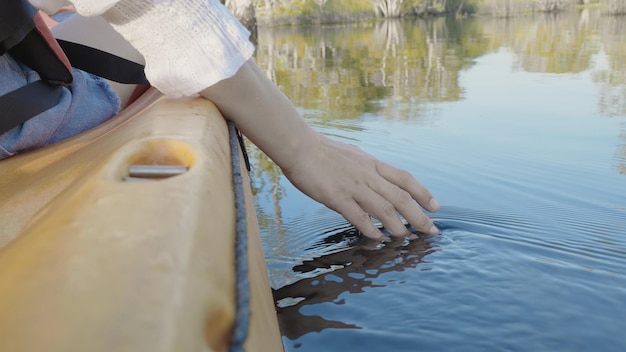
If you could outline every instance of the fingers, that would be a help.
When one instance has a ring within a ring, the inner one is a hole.
[[[423,233],[435,235],[441,232],[421,210],[414,201],[415,200],[423,207],[428,210],[433,212],[439,210],[439,205],[430,192],[413,177],[410,173],[381,162],[377,164],[377,169],[380,175],[388,181],[372,185],[375,191],[390,202],[394,207],[414,228]]]
[[[387,199],[389,203],[393,204],[395,210],[404,216],[404,217],[414,228],[420,232],[432,235],[436,235],[440,233],[440,230],[435,226],[430,218],[424,214],[415,202],[410,194],[406,191],[390,183],[387,183],[381,186],[378,186],[377,192],[380,193],[381,197]],[[387,223],[382,219],[380,219],[384,226],[387,227]],[[399,221],[397,214],[395,214],[395,219]],[[390,229],[394,235],[397,233]]]
[[[370,215],[378,219],[389,233],[395,237],[405,237],[411,235],[400,218],[398,212],[419,232],[434,235],[440,234],[440,230],[435,226],[430,218],[423,213],[418,204],[430,211],[435,211],[439,210],[439,205],[430,192],[407,172],[383,163],[377,164],[375,169],[381,177],[367,182],[367,187],[361,188],[361,192],[353,193],[352,199],[343,198],[343,202],[336,203],[334,209],[340,213],[360,231],[366,236],[372,239],[379,240],[386,238],[378,228],[371,222]],[[357,182],[355,183],[363,185],[365,183]]]
[[[431,212],[435,212],[439,209],[439,205],[430,192],[408,172],[394,167],[388,164],[381,162],[377,162],[376,167],[379,174],[388,181],[410,194],[411,198],[418,202],[421,206]]]
[[[394,237],[404,237],[408,236],[415,237],[406,227],[399,217],[398,212],[404,215],[412,226],[421,232],[434,235],[439,233],[439,230],[435,227],[430,219],[421,211],[408,192],[404,191],[393,185],[389,184],[387,190],[381,191],[382,195],[370,189],[360,194],[353,200],[349,202],[345,201],[335,209],[340,213],[362,233],[367,237],[376,240],[385,240],[388,238],[371,222],[370,215],[374,217],[380,221],[388,232]]]
[[[386,230],[387,230],[395,237],[405,237],[411,234],[407,229],[398,216],[397,209],[397,201],[391,197],[380,194],[372,190],[368,190],[361,193],[355,198],[360,207],[366,211],[370,215],[381,221]],[[415,204],[410,197],[407,193],[411,203]],[[418,212],[422,212],[418,208]]]
[[[336,208],[331,208],[344,216],[344,218],[357,228],[362,234],[371,239],[376,240],[388,241],[388,239],[372,222],[368,213],[364,210],[353,200],[350,202],[346,202]]]
[[[315,148],[315,152],[308,155],[310,162],[297,163],[283,170],[290,181],[304,193],[341,214],[361,232],[367,237],[376,240],[390,240],[372,222],[370,215],[379,220],[392,236],[401,237],[410,235],[400,214],[417,230],[425,234],[437,235],[439,231],[422,211],[422,207],[433,212],[439,210],[439,205],[430,192],[409,173],[377,160],[355,147],[350,147],[338,142],[326,143],[327,139],[319,139],[321,147]]]

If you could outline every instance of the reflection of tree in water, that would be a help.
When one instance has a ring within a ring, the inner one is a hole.
[[[386,244],[376,249],[367,248],[361,245],[357,245],[344,250],[307,261],[293,268],[294,272],[301,276],[308,276],[296,282],[274,290],[274,298],[277,303],[277,310],[282,334],[290,339],[295,339],[310,332],[317,332],[329,328],[360,328],[354,325],[336,321],[330,321],[318,316],[301,315],[300,310],[304,306],[328,302],[343,303],[336,300],[342,293],[346,292],[351,294],[364,292],[365,288],[383,287],[383,285],[373,283],[381,274],[415,268],[423,259],[427,255],[435,251],[423,237],[406,243],[398,240]],[[346,232],[334,235],[326,239],[327,242],[333,242],[344,241],[348,238],[356,239],[356,231],[353,229]]]
[[[368,84],[388,88],[386,101],[381,111],[384,116],[390,118],[412,119],[420,115],[420,104],[432,102],[456,101],[462,98],[462,91],[458,83],[458,72],[468,60],[458,54],[466,52],[461,47],[465,42],[453,36],[461,34],[466,35],[472,31],[457,32],[448,30],[449,23],[437,20],[409,22],[397,20],[388,20],[374,24],[374,43],[379,49],[383,56],[369,69]]]
[[[597,53],[598,49],[596,42],[594,27],[586,25],[575,16],[563,16],[552,14],[543,14],[530,18],[510,19],[509,21],[511,47],[516,54],[518,62],[516,66],[528,72],[569,73],[581,72],[589,68],[593,54]]]
[[[626,23],[622,17],[616,17],[610,16],[603,19],[600,25],[599,32],[604,51],[607,56],[609,67],[605,70],[599,70],[594,73],[593,77],[595,82],[601,85],[599,108],[602,114],[610,116],[622,116],[626,114]]]
[[[593,78],[600,88],[600,97],[598,105],[600,113],[607,116],[626,116],[626,23],[623,17],[607,16],[602,19],[599,25],[599,33],[603,48],[607,56],[608,64],[608,69],[593,72]],[[620,137],[623,142],[616,152],[615,157],[618,163],[615,167],[621,174],[626,174],[626,128],[623,128]]]
[[[266,196],[271,196],[271,200],[273,205],[274,214],[269,214],[263,211],[263,207],[257,207],[257,214],[259,225],[263,228],[275,228],[279,235],[283,235],[284,231],[282,221],[282,213],[280,203],[286,192],[284,188],[280,183],[282,175],[282,171],[268,156],[263,153],[254,145],[248,145],[246,148],[248,152],[252,166],[250,172],[252,192],[255,197]]]
[[[379,43],[381,47],[384,46],[381,62],[381,68],[372,73],[370,78],[374,85],[379,86],[388,86],[386,74],[387,64],[387,57],[397,57],[398,50],[405,44],[406,36],[402,27],[402,21],[398,19],[389,19],[375,24],[374,33],[374,39],[375,43]]]
[[[616,158],[618,162],[617,166],[616,167],[618,171],[619,172],[624,175],[626,175],[626,126],[624,126],[621,134],[620,137],[623,141],[623,143],[618,149],[616,153]]]
[[[550,14],[528,17],[485,21],[485,32],[496,38],[502,38],[497,40],[502,45],[509,44],[516,56],[516,68],[529,72],[556,73],[577,73],[589,70],[592,66],[592,57],[603,51],[607,56],[609,68],[591,72],[593,81],[599,85],[599,113],[608,116],[626,116],[626,22],[623,17],[611,16],[600,16],[598,12],[591,12],[585,9],[579,16]],[[620,173],[626,173],[626,131],[622,131],[621,138],[624,142],[616,153],[617,167]]]
[[[260,32],[258,62],[265,71],[299,107],[321,113],[318,117],[324,120],[361,118],[367,112],[395,119],[414,119],[420,117],[419,104],[431,102],[460,100],[462,91],[458,83],[458,72],[469,63],[468,57],[458,55],[484,52],[484,50],[466,50],[463,45],[484,46],[486,42],[475,30],[453,31],[448,30],[449,23],[444,19],[423,21],[409,21],[389,20],[366,24],[343,26],[277,29]],[[390,106],[399,102],[410,107],[402,111]],[[454,23],[469,28],[474,26],[473,21]],[[469,40],[460,40],[457,36],[476,36]]]

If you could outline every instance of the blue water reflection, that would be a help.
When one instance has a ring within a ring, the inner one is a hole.
[[[459,351],[509,350],[520,351],[626,351],[626,174],[626,43],[626,20],[579,14],[504,20],[405,22],[372,26],[268,30],[261,32],[258,62],[293,99],[310,124],[327,135],[354,144],[392,164],[410,171],[435,194],[443,208],[431,216],[443,231],[440,236],[380,245],[363,240],[341,217],[297,192],[267,159],[253,150],[253,180],[267,259],[286,349],[301,351],[413,351],[420,350]]]

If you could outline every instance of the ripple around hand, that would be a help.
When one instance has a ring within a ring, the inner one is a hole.
[[[550,261],[554,260],[604,270],[614,274],[626,268],[626,217],[626,213],[618,210],[612,211],[598,211],[596,215],[589,209],[582,211],[573,206],[571,208],[542,206],[532,211],[541,214],[548,220],[535,221],[505,214],[452,207],[443,207],[433,220],[443,230],[462,230],[467,234],[479,234],[517,245],[532,248],[531,250],[521,249],[517,252],[532,256],[537,256]]]
[[[486,211],[450,206],[443,207],[432,217],[435,224],[443,230],[443,237],[449,236],[452,240],[466,236],[484,236],[515,245],[517,249],[510,248],[520,255],[524,255],[547,262],[562,262],[606,271],[614,274],[623,270],[626,257],[625,236],[616,236],[615,231],[626,229],[626,224],[621,227],[615,225],[626,216],[623,211],[605,212],[591,216],[584,216],[573,211],[564,211],[563,207],[551,208],[545,204],[532,211],[535,213],[548,214],[549,221],[540,222],[502,212]],[[344,219],[326,211],[309,214],[289,223],[286,227],[291,235],[287,241],[290,248],[287,253],[299,253],[298,257],[275,254],[267,257],[270,262],[280,262],[284,264],[302,262],[302,266],[297,264],[292,269],[298,272],[297,277],[286,281],[292,282],[305,277],[309,278],[332,271],[333,266],[327,263],[325,259],[336,253],[348,251],[354,247],[370,249],[398,248],[398,240],[388,244],[380,244],[363,238],[354,227],[347,223]],[[306,263],[320,265],[317,270],[301,270]],[[438,246],[446,246],[441,240],[436,240]],[[376,251],[377,256],[385,251]]]
[[[294,340],[309,332],[320,331],[327,328],[360,328],[354,325],[303,314],[300,309],[305,306],[331,302],[336,303],[342,294],[359,294],[370,288],[384,287],[386,281],[378,279],[381,274],[415,269],[431,254],[440,251],[446,254],[437,257],[436,261],[422,267],[423,272],[437,266],[437,261],[448,261],[454,258],[467,260],[474,256],[481,256],[483,260],[508,260],[506,255],[513,254],[526,263],[533,262],[579,268],[622,276],[626,255],[623,244],[616,242],[615,236],[602,236],[602,231],[616,229],[608,224],[624,215],[619,212],[598,216],[591,224],[581,220],[576,212],[568,212],[561,208],[554,209],[544,206],[532,211],[551,215],[550,220],[542,222],[532,221],[531,217],[515,216],[507,212],[486,211],[446,206],[433,216],[433,220],[442,230],[442,234],[434,237],[423,236],[411,241],[396,240],[382,244],[366,239],[341,218],[331,217],[326,213],[310,214],[288,224],[288,232],[297,234],[296,246],[304,259],[290,258],[289,272],[283,273],[291,278],[273,292],[284,336]],[[486,242],[468,240],[472,237],[485,238],[503,243],[494,252],[494,247],[485,248]],[[591,230],[597,230],[590,236],[580,236]],[[484,253],[493,251],[485,258]]]
[[[292,270],[293,266],[314,258],[324,256],[344,249],[352,244],[354,238],[350,236],[340,236],[354,228],[337,214],[326,209],[322,209],[297,217],[282,225],[282,233],[274,232],[264,235],[264,242],[266,259],[273,287],[280,287],[298,280],[302,279],[303,275],[294,275]]]

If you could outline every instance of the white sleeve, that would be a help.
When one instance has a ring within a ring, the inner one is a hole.
[[[249,40],[250,33],[237,20],[218,0],[70,0],[80,15],[87,16],[102,15],[114,28],[142,54],[146,61],[146,74],[151,84],[167,95],[175,97],[194,95],[219,81],[233,76],[246,61],[251,58],[255,48]],[[67,0],[31,0],[35,6],[53,12],[62,6],[67,4]]]
[[[57,12],[61,8],[64,6],[70,5],[70,2],[66,0],[29,0],[30,3],[35,7],[49,14],[53,14]]]
[[[146,74],[151,84],[167,95],[175,97],[194,95],[219,81],[233,76],[246,61],[252,57],[255,49],[249,39],[250,34],[218,0],[121,0],[103,14],[104,18],[143,55],[146,61]]]
[[[74,5],[78,13],[84,16],[91,16],[100,15],[117,3],[120,0],[29,0],[32,5],[49,14],[55,14],[62,6]]]

